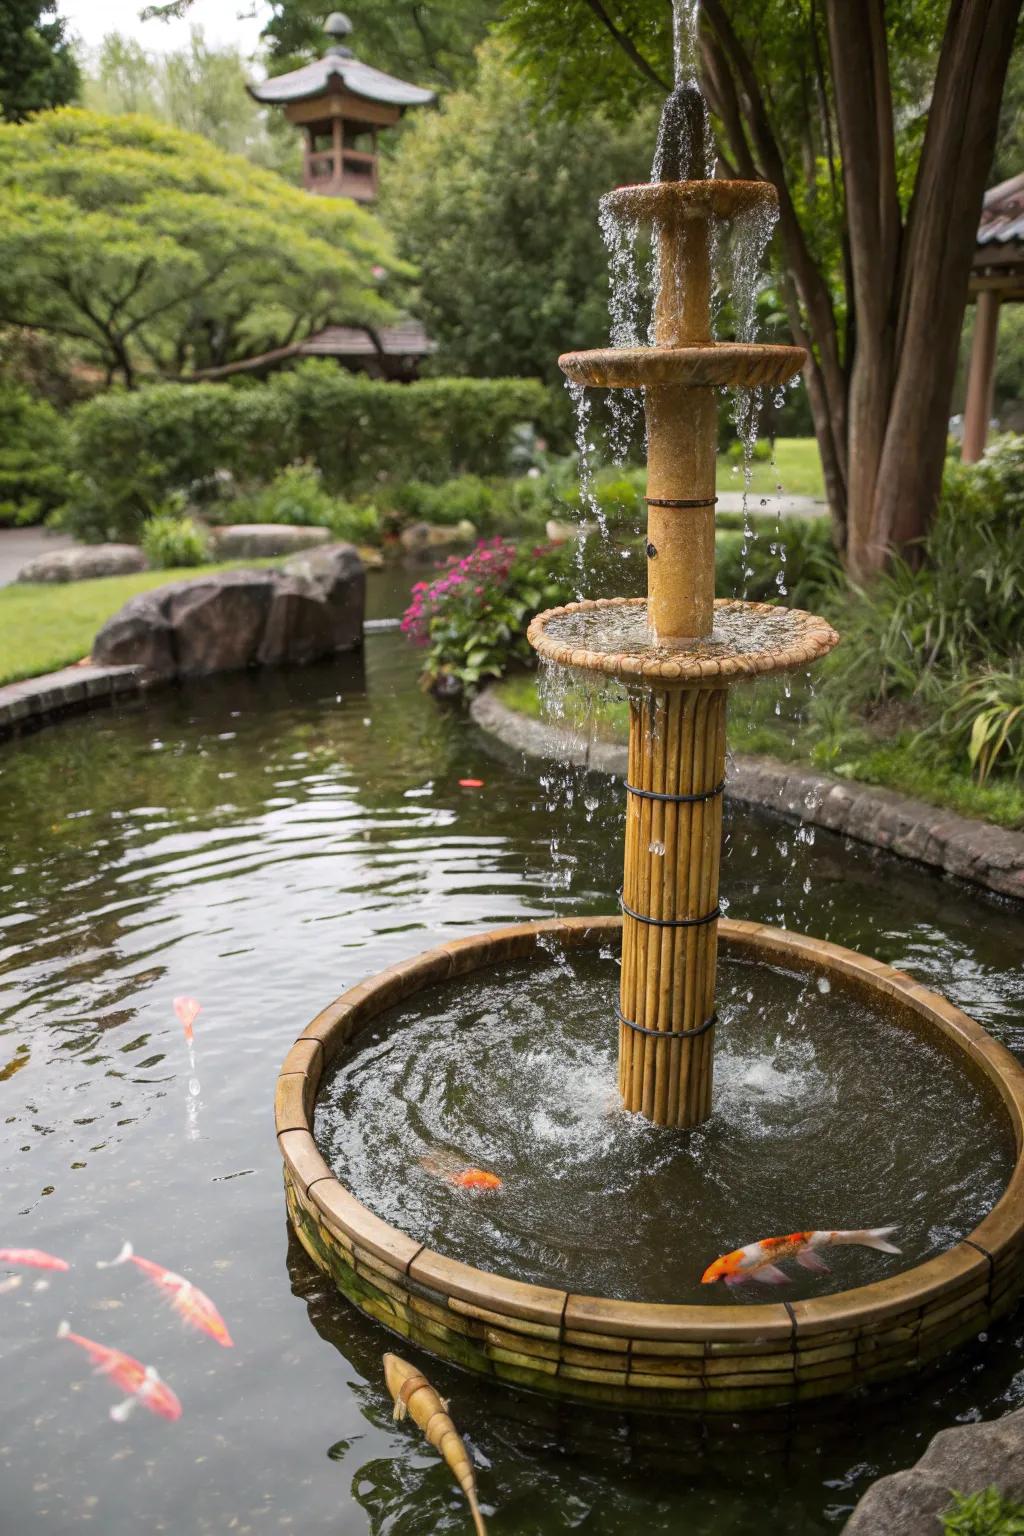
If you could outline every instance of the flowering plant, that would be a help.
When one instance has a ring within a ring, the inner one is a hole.
[[[518,547],[511,541],[498,537],[478,543],[465,557],[450,556],[432,581],[420,581],[412,588],[412,600],[402,620],[401,630],[418,645],[428,649],[424,672],[426,684],[473,691],[484,678],[499,677],[513,664],[530,665],[534,655],[525,637],[529,621],[537,611],[570,599],[574,590],[570,578],[572,551],[566,546]]]

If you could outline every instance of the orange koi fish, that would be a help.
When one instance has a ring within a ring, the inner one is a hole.
[[[84,1350],[100,1374],[108,1376],[126,1396],[126,1400],[109,1410],[114,1421],[123,1422],[137,1402],[159,1417],[172,1421],[179,1419],[182,1412],[181,1403],[169,1386],[163,1382],[154,1368],[145,1366],[138,1360],[117,1349],[105,1346],[71,1331],[69,1324],[65,1321],[59,1325],[57,1338],[67,1339]]]
[[[19,1266],[54,1271],[68,1271],[70,1267],[67,1262],[41,1250],[33,1249],[5,1248],[0,1250],[0,1267],[9,1266]]]
[[[201,1005],[194,997],[180,996],[173,999],[173,1007],[176,1014],[183,1027],[186,1042],[190,1044],[194,1041],[193,1024],[201,1009]]]
[[[170,1299],[172,1307],[186,1323],[211,1337],[223,1347],[233,1347],[233,1341],[218,1310],[210,1299],[190,1281],[154,1262],[136,1255],[130,1243],[126,1242],[114,1261],[98,1261],[97,1268],[106,1268],[130,1262],[138,1268]]]
[[[444,1158],[424,1156],[419,1160],[422,1167],[429,1173],[461,1188],[484,1191],[495,1191],[502,1187],[502,1179],[495,1174],[476,1167],[460,1168],[451,1161]]]
[[[890,1254],[901,1253],[899,1249],[886,1240],[897,1228],[891,1226],[882,1228],[844,1231],[806,1231],[765,1239],[720,1257],[706,1269],[702,1277],[702,1284],[711,1284],[723,1279],[727,1286],[736,1286],[752,1280],[762,1284],[775,1285],[790,1283],[790,1277],[777,1267],[776,1261],[795,1259],[800,1266],[815,1274],[828,1274],[829,1268],[818,1255],[817,1250],[824,1247],[842,1245],[860,1245]]]
[[[458,781],[459,787],[470,788],[480,788],[484,787],[484,781],[477,778],[463,778]]]

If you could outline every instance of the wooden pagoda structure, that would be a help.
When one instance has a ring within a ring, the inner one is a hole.
[[[331,43],[323,56],[295,70],[248,87],[250,94],[261,104],[282,109],[288,120],[304,130],[304,184],[307,190],[321,195],[349,197],[366,204],[377,197],[377,142],[379,130],[395,125],[407,108],[431,103],[434,93],[384,73],[358,60],[347,43],[353,24],[341,12],[333,12],[324,26]]]
[[[976,462],[983,454],[993,408],[999,315],[1002,303],[1024,300],[1024,172],[990,189],[985,195],[970,283],[970,295],[977,305],[965,405],[962,455],[964,462]]]

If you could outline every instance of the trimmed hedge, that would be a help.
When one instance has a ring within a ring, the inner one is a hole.
[[[69,448],[74,488],[62,521],[82,539],[136,538],[147,515],[172,492],[202,493],[225,470],[240,482],[269,480],[286,465],[302,459],[317,464],[327,491],[348,497],[386,483],[414,479],[437,482],[461,473],[498,474],[506,470],[514,425],[544,416],[548,394],[538,381],[514,379],[431,379],[400,386],[349,374],[330,363],[312,361],[261,384],[162,384],[131,393],[108,393],[77,407],[72,416]]]

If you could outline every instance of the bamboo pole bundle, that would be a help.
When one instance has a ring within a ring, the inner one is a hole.
[[[689,1126],[699,1124],[710,1111],[713,1047],[713,1015],[717,946],[717,910],[725,749],[725,689],[695,688],[650,691],[631,701],[628,797],[624,875],[619,1084],[625,1106],[662,1125]]]

